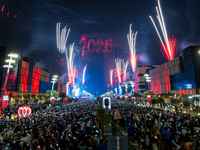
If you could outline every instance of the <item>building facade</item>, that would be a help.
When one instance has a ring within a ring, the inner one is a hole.
[[[13,94],[13,96],[28,94],[34,94],[39,95],[45,93],[46,91],[51,89],[50,72],[51,71],[44,70],[39,68],[35,66],[35,61],[27,57],[22,57],[22,55],[18,53],[18,58],[15,59],[15,63],[12,64],[13,67],[11,68],[10,69],[7,80],[6,91],[8,95],[11,91]],[[7,68],[3,68],[3,64],[4,66],[6,64],[5,59],[9,59],[8,54],[13,53],[17,53],[5,46],[1,46],[0,49],[0,82],[1,90],[3,90],[3,88],[5,81],[7,72]]]
[[[158,94],[162,93],[169,92],[177,94],[187,94],[191,95],[196,94],[200,94],[200,77],[199,79],[200,69],[199,65],[200,63],[200,46],[191,46],[185,49],[184,49],[178,53],[179,56],[174,59],[163,64],[149,71],[150,72],[151,82],[151,90]]]

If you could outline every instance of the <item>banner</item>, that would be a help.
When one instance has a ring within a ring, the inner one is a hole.
[[[2,100],[2,108],[4,109],[8,108],[7,107],[8,100]]]

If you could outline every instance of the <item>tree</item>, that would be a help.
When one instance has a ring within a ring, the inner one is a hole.
[[[24,96],[23,94],[24,99],[25,100],[23,101],[27,104],[30,99],[30,94],[25,94]],[[25,101],[26,101],[27,102],[25,102]]]
[[[51,104],[51,100],[47,99],[47,101],[46,99],[44,103],[47,104]]]
[[[156,98],[152,98],[151,101],[151,102],[154,106],[157,102]]]
[[[188,95],[181,95],[179,96],[182,101],[188,100]]]
[[[63,98],[62,99],[62,104],[64,100],[65,97],[66,99],[66,93],[64,92],[60,92],[59,95],[59,97]]]
[[[191,103],[189,100],[185,100],[184,99],[183,104],[186,109],[186,113],[187,111],[187,110]]]
[[[43,96],[41,95],[40,95],[37,96],[39,101],[40,103],[43,98]]]
[[[106,131],[108,131],[108,126],[109,124],[112,120],[112,118],[110,114],[106,113],[104,113],[101,118],[101,122],[103,126],[104,124],[106,127]]]
[[[155,94],[154,93],[151,89],[151,91],[148,90],[144,92],[143,95],[144,98],[147,98],[148,95],[151,95],[151,97],[154,97]]]
[[[97,110],[97,113],[99,117],[100,119],[101,117],[105,112],[105,109],[101,107],[100,106]]]
[[[142,97],[141,96],[141,94],[137,92],[134,92],[132,96],[135,97],[136,97],[136,101],[138,104],[138,98]]]
[[[164,99],[161,97],[157,97],[157,102],[159,105],[160,103],[161,109],[164,103]]]
[[[31,97],[35,104],[35,101],[36,95],[34,94],[32,94]]]
[[[52,97],[51,96],[52,93],[52,96],[55,98],[53,99],[58,99],[59,95],[58,97],[58,92],[55,90],[51,91],[53,90],[47,90],[46,94],[45,92],[45,97],[48,98]]]

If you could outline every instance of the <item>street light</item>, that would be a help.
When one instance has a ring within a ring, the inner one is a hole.
[[[7,54],[9,55],[7,56],[11,58],[4,61],[9,64],[3,65],[4,68],[8,68],[7,71],[5,80],[3,88],[4,93],[6,91],[6,87],[9,74],[10,70],[10,68],[13,68],[13,65],[10,64],[15,63],[15,59],[14,61],[13,58],[18,58],[18,55],[13,53],[9,53],[11,54]]]
[[[54,84],[56,83],[58,76],[59,75],[53,75],[53,77],[51,83],[53,83],[52,86],[52,92],[54,89]]]

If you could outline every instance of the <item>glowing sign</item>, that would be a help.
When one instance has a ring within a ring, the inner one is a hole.
[[[192,85],[190,84],[185,84],[187,88],[187,89],[191,89],[192,87]]]
[[[28,106],[21,106],[18,110],[18,114],[19,118],[24,118],[30,116],[30,115],[32,111],[32,109]]]
[[[105,42],[101,39],[98,39],[95,43],[95,40],[93,39],[89,39],[87,43],[87,37],[86,35],[82,35],[81,39],[80,40],[79,44],[83,43],[83,45],[81,49],[80,48],[81,53],[82,51],[81,56],[85,56],[84,55],[86,51],[86,50],[91,53],[96,52],[112,52],[113,47],[112,44],[112,39],[106,39]]]

